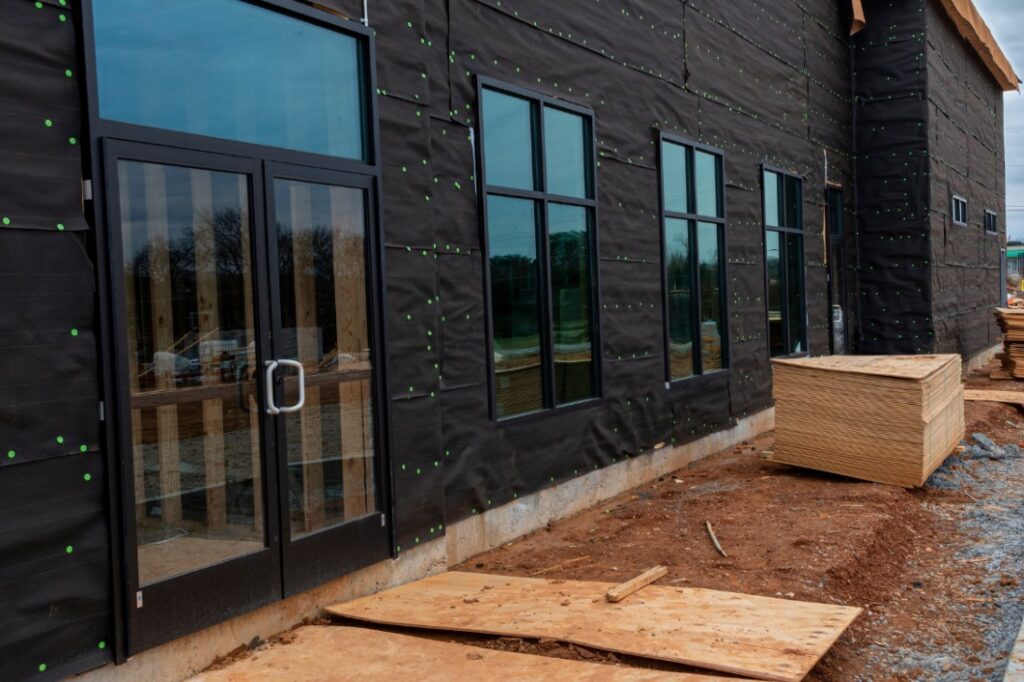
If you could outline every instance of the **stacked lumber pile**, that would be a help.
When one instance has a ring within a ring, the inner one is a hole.
[[[1024,308],[995,308],[995,315],[998,323],[1003,333],[1004,354],[1000,355],[1004,370],[1016,379],[1024,378]]]
[[[773,360],[774,396],[776,407],[776,444],[771,460],[863,479],[908,487],[920,486],[957,446],[965,431],[960,355],[924,355],[920,356],[843,356]]]

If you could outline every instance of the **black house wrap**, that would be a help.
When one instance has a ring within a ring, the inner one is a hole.
[[[801,311],[809,354],[828,354],[832,335],[829,283],[839,277],[852,353],[958,352],[969,357],[999,341],[989,309],[999,298],[999,254],[1006,232],[984,233],[984,210],[1005,215],[1001,90],[935,0],[865,0],[867,28],[851,40],[849,2],[834,0],[579,0],[371,0],[368,4],[375,58],[379,159],[379,217],[369,228],[377,240],[386,336],[374,359],[386,371],[387,391],[378,403],[388,423],[382,487],[388,490],[387,531],[393,557],[444,535],[447,526],[591,471],[726,429],[772,404],[762,172],[771,168],[802,179],[804,305]],[[137,597],[123,573],[137,561],[124,529],[135,503],[127,477],[133,453],[118,451],[117,436],[129,428],[102,399],[117,402],[127,389],[114,383],[114,341],[125,323],[108,314],[98,285],[114,281],[103,246],[117,229],[83,193],[83,178],[93,180],[97,197],[107,190],[89,153],[106,149],[84,104],[96,86],[84,77],[91,36],[87,10],[106,0],[0,0],[0,495],[0,679],[56,679],[138,653],[127,632]],[[588,109],[594,120],[598,349],[600,385],[596,400],[505,420],[491,418],[491,367],[481,186],[480,79],[498,82]],[[723,159],[726,369],[669,384],[666,375],[659,142],[663,133],[719,150]],[[241,2],[358,25],[362,0],[217,0]],[[826,189],[842,190],[843,260],[826,249]],[[951,224],[951,195],[968,200],[968,226]]]

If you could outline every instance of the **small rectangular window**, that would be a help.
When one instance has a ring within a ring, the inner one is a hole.
[[[763,206],[764,214],[766,289],[769,347],[772,357],[807,352],[806,334],[802,213],[802,180],[795,176],[765,168],[763,172]]]
[[[594,197],[593,122],[590,113],[540,95],[488,82],[481,90],[482,158],[488,252],[495,416],[504,418],[591,399],[599,395],[596,329]]]
[[[967,204],[967,200],[957,195],[953,195],[952,200],[952,211],[953,223],[959,225],[968,225]]]
[[[666,135],[661,142],[661,164],[666,341],[667,371],[669,380],[678,380],[727,368],[727,339],[725,313],[724,197],[721,153]]]
[[[990,210],[985,210],[985,231],[992,234],[998,233],[998,214]]]
[[[157,12],[151,4],[133,0],[93,0],[94,27],[99,113],[103,119],[237,141],[365,161],[369,154],[364,46],[358,37],[241,0],[197,0],[161,3]]]

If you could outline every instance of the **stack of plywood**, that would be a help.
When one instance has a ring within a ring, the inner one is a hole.
[[[1019,379],[1024,378],[1024,308],[995,308],[996,318],[1003,332],[1003,341],[1005,353],[1000,356],[1005,370],[1014,378]]]
[[[961,441],[965,429],[960,357],[956,355],[926,355],[918,356],[842,356],[773,360],[776,413],[776,439],[773,461],[907,487],[921,486]]]

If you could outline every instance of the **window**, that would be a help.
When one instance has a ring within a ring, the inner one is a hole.
[[[803,259],[802,198],[802,181],[797,177],[773,170],[763,169],[763,203],[765,234],[765,253],[769,348],[772,356],[788,355],[807,352],[806,334]]]
[[[485,221],[488,253],[495,417],[504,418],[586,400],[598,396],[598,367],[594,355],[596,331],[594,225],[595,202],[592,116],[589,112],[556,100],[482,80],[480,93],[482,112],[481,126]]]
[[[99,114],[102,119],[351,159],[368,160],[367,105],[362,49],[359,38],[240,0],[196,0],[162,3],[156,12],[152,4],[131,0],[93,0]]]
[[[667,373],[669,380],[678,380],[723,369],[727,366],[727,337],[724,311],[725,277],[724,232],[724,201],[721,153],[680,139],[663,135],[661,142],[661,168]]]
[[[990,210],[986,210],[984,217],[984,228],[986,232],[993,234],[998,233],[998,214]]]
[[[968,224],[967,207],[967,200],[957,195],[952,195],[952,218],[954,224],[966,226]]]

